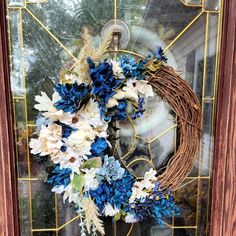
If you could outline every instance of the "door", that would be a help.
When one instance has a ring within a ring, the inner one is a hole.
[[[60,72],[67,63],[75,63],[82,44],[81,33],[83,27],[87,27],[94,37],[94,43],[99,42],[105,24],[108,28],[114,24],[114,19],[125,24],[128,30],[123,39],[127,44],[121,45],[116,55],[131,54],[139,57],[154,53],[158,44],[165,50],[169,65],[178,70],[181,75],[190,85],[199,99],[202,111],[202,138],[197,160],[191,173],[174,193],[177,203],[181,210],[181,215],[170,218],[161,226],[151,222],[128,224],[112,219],[106,219],[106,235],[152,236],[156,235],[169,236],[201,236],[210,235],[210,227],[211,217],[216,217],[211,213],[213,172],[213,164],[217,157],[214,150],[216,137],[217,99],[217,91],[219,80],[219,69],[221,58],[220,50],[221,46],[223,6],[223,0],[125,0],[75,0],[71,1],[61,0],[6,0],[8,40],[11,89],[13,109],[14,139],[16,162],[20,235],[44,236],[48,235],[53,236],[80,235],[79,222],[79,217],[69,204],[65,204],[60,196],[51,192],[49,187],[45,182],[45,168],[34,159],[29,150],[29,141],[35,130],[37,113],[33,108],[35,102],[34,97],[41,91],[50,92],[51,86],[57,79]],[[133,161],[126,163],[137,176],[142,176],[142,170],[149,167],[144,158],[149,155],[153,157],[156,169],[160,169],[168,158],[174,153],[178,145],[178,136],[176,128],[175,116],[170,114],[170,109],[165,102],[153,100],[148,107],[148,117],[145,124],[141,123],[134,127],[136,136],[130,124],[122,124],[121,137],[118,150],[124,155],[129,151],[130,143],[135,146],[134,157]],[[114,51],[110,50],[107,55],[114,55]]]

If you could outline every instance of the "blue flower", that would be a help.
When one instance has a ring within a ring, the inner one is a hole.
[[[53,188],[54,187],[57,187],[63,185],[65,188],[70,182],[70,174],[72,173],[71,169],[68,168],[62,169],[61,170],[59,165],[55,165],[57,166],[53,167],[48,177],[47,183],[51,184]]]
[[[126,57],[128,56],[121,58],[120,63],[120,65],[126,78],[135,78],[139,80],[141,80],[145,79],[145,75],[144,73],[146,70],[146,66],[147,60],[144,60],[142,59],[137,62],[135,61],[134,57]]]
[[[75,84],[57,84],[55,85],[55,89],[61,97],[61,100],[57,101],[54,105],[57,109],[58,110],[63,110],[64,112],[73,113],[80,109],[81,106],[84,99],[85,100],[89,95],[90,91],[88,85],[86,85],[83,83],[79,84],[79,86],[77,82],[73,83]]]
[[[111,108],[111,113],[114,113],[110,116],[112,117],[112,121],[120,121],[126,119],[127,115],[127,101],[123,99],[124,100],[120,100],[117,106],[115,106],[112,110]]]
[[[111,184],[106,181],[102,181],[99,185],[99,186],[96,190],[92,190],[89,192],[91,197],[94,199],[96,205],[97,205],[101,212],[102,212],[106,204],[109,203],[113,206],[120,209],[124,208],[124,206],[128,204],[129,199],[132,193],[131,190],[133,185],[135,181],[134,177],[131,175],[126,171],[122,178],[122,179],[117,180],[115,181],[111,181]]]
[[[103,152],[106,150],[108,146],[107,142],[105,138],[98,137],[98,139],[97,137],[93,143],[92,142],[91,148],[91,152],[93,157],[102,156],[105,154]]]
[[[161,47],[157,47],[157,50],[155,51],[155,55],[158,60],[161,61],[167,62],[168,59],[167,58],[164,54],[164,52],[162,48]]]
[[[147,197],[141,201],[137,201],[134,203],[130,204],[128,211],[129,213],[134,214],[136,218],[140,221],[146,220],[151,217],[152,217],[156,220],[158,224],[163,224],[166,217],[172,217],[172,215],[178,215],[179,213],[179,208],[175,205],[173,196],[162,192],[158,186],[158,190],[156,189],[154,194],[152,198]]]
[[[144,202],[143,200],[139,202],[133,203],[129,205],[129,209],[127,211],[132,214],[136,216],[134,217],[139,221],[147,220],[148,219],[153,216],[153,213],[154,205],[153,201],[147,198]]]
[[[142,117],[144,110],[144,102],[145,104],[144,98],[139,98],[138,101],[138,108],[137,110],[133,112],[131,116],[133,120],[137,118],[138,118]]]
[[[70,127],[70,126],[65,124],[58,121],[56,122],[54,122],[62,127],[62,138],[68,138],[71,134],[73,131],[77,131],[77,129],[75,128]]]
[[[116,207],[120,209],[123,207],[125,211],[125,209],[124,206],[128,204],[129,199],[132,193],[132,188],[135,181],[134,177],[130,174],[127,171],[124,176],[120,179],[116,181],[113,182],[114,194],[111,203],[111,205],[115,205]]]
[[[125,169],[121,167],[120,162],[113,157],[114,156],[109,157],[106,155],[104,159],[104,163],[102,167],[102,169],[101,167],[97,173],[97,174],[101,176],[105,179],[110,183],[113,181],[120,179],[122,179],[123,176],[125,172]]]
[[[112,65],[105,60],[96,67],[95,63],[93,62],[91,58],[88,58],[87,61],[89,65],[90,69],[90,77],[92,81],[93,88],[91,93],[95,95],[98,101],[98,103],[100,110],[100,111],[102,117],[106,111],[106,105],[108,102],[109,98],[111,98],[116,92],[117,87],[122,83],[122,80],[115,78],[113,74]]]

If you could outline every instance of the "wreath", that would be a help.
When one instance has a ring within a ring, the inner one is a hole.
[[[86,231],[95,235],[104,233],[103,223],[99,216],[112,216],[117,220],[121,219],[128,223],[133,223],[145,220],[151,217],[155,219],[158,224],[163,224],[166,217],[170,217],[174,214],[179,214],[179,209],[175,204],[172,192],[179,186],[192,169],[195,158],[199,145],[201,118],[199,102],[194,93],[187,83],[177,75],[173,69],[166,65],[167,59],[162,49],[158,47],[154,56],[149,56],[145,58],[137,59],[132,56],[125,56],[112,59],[102,59],[111,41],[111,34],[108,34],[97,48],[93,47],[92,38],[86,29],[83,36],[84,46],[80,51],[77,63],[60,73],[60,82],[55,83],[53,95],[48,95],[44,92],[35,97],[36,105],[34,106],[39,112],[36,122],[37,128],[34,134],[38,137],[30,140],[31,153],[39,160],[46,163],[47,177],[47,183],[52,186],[52,191],[63,195],[63,200],[73,204],[80,217],[81,235],[85,235]],[[179,137],[178,149],[165,167],[164,171],[160,172],[152,168],[146,172],[142,179],[136,179],[115,155],[116,141],[117,137],[116,133],[119,128],[118,123],[128,119],[142,119],[145,109],[145,102],[147,97],[152,97],[158,95],[169,103],[176,115]]]

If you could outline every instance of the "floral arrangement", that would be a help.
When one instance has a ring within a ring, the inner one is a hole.
[[[147,97],[156,95],[147,79],[147,66],[159,66],[167,60],[161,48],[158,48],[155,56],[137,60],[133,57],[128,56],[112,59],[98,60],[98,56],[95,60],[88,55],[86,60],[81,60],[81,66],[77,65],[73,70],[69,70],[62,73],[61,82],[54,85],[54,92],[51,98],[44,92],[35,97],[36,104],[35,108],[40,112],[36,122],[37,126],[36,132],[37,138],[32,138],[30,142],[31,153],[48,163],[47,168],[48,175],[47,181],[52,187],[52,191],[63,195],[63,200],[73,204],[80,217],[81,235],[85,235],[86,231],[95,235],[104,233],[103,223],[99,216],[112,216],[117,220],[121,219],[128,223],[133,223],[145,220],[152,217],[160,224],[164,223],[165,218],[177,214],[179,210],[175,205],[173,196],[170,189],[164,189],[158,181],[157,171],[153,169],[147,171],[142,180],[137,180],[121,163],[118,158],[113,155],[116,138],[117,122],[127,119],[141,119],[145,112],[144,105]],[[85,53],[91,40],[87,36],[87,44],[81,51]]]

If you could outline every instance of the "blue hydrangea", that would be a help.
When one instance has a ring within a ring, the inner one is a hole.
[[[147,60],[144,60],[142,59],[137,62],[136,62],[134,57],[130,57],[126,56],[127,57],[122,57],[120,60],[120,65],[126,78],[135,78],[139,80],[141,80],[145,79],[145,75],[144,73],[146,70],[146,66]]]
[[[109,182],[105,181],[102,181],[99,185],[99,186],[96,190],[92,190],[89,192],[91,197],[93,198],[96,205],[97,205],[101,212],[102,212],[106,204],[109,203],[113,206],[117,208],[122,209],[127,205],[130,197],[132,193],[131,190],[133,185],[135,181],[134,177],[126,171],[122,178],[118,180]]]
[[[113,157],[114,156],[109,157],[106,155],[104,159],[104,161],[103,166],[99,169],[100,170],[96,173],[101,176],[105,179],[110,183],[113,181],[117,180],[122,178],[125,172],[125,169],[121,167],[120,162]]]
[[[87,59],[90,69],[90,77],[92,81],[92,85],[93,87],[92,92],[97,98],[101,114],[103,116],[106,111],[106,105],[108,102],[109,98],[111,98],[116,92],[117,87],[122,83],[122,80],[118,79],[114,77],[112,68],[112,64],[108,63],[106,59],[103,63],[100,63],[97,67],[90,57]]]
[[[104,154],[104,152],[108,147],[108,146],[107,142],[105,138],[98,137],[98,139],[97,137],[93,143],[92,143],[91,147],[91,151],[92,155],[89,157],[94,157],[101,156],[101,158]]]
[[[86,99],[89,95],[90,91],[88,85],[86,85],[83,83],[79,84],[76,82],[72,84],[57,84],[55,85],[55,89],[61,97],[61,100],[57,101],[54,105],[55,106],[57,110],[62,110],[65,112],[70,113],[74,113],[78,110],[79,110],[84,99]]]
[[[63,185],[65,188],[70,182],[70,176],[72,172],[72,170],[68,168],[62,169],[61,170],[59,165],[55,165],[57,166],[53,167],[48,177],[47,183],[49,183],[53,187],[57,187]]]
[[[158,60],[160,61],[167,62],[168,59],[167,58],[164,53],[163,49],[161,47],[157,47],[157,50],[155,51],[155,55]]]

